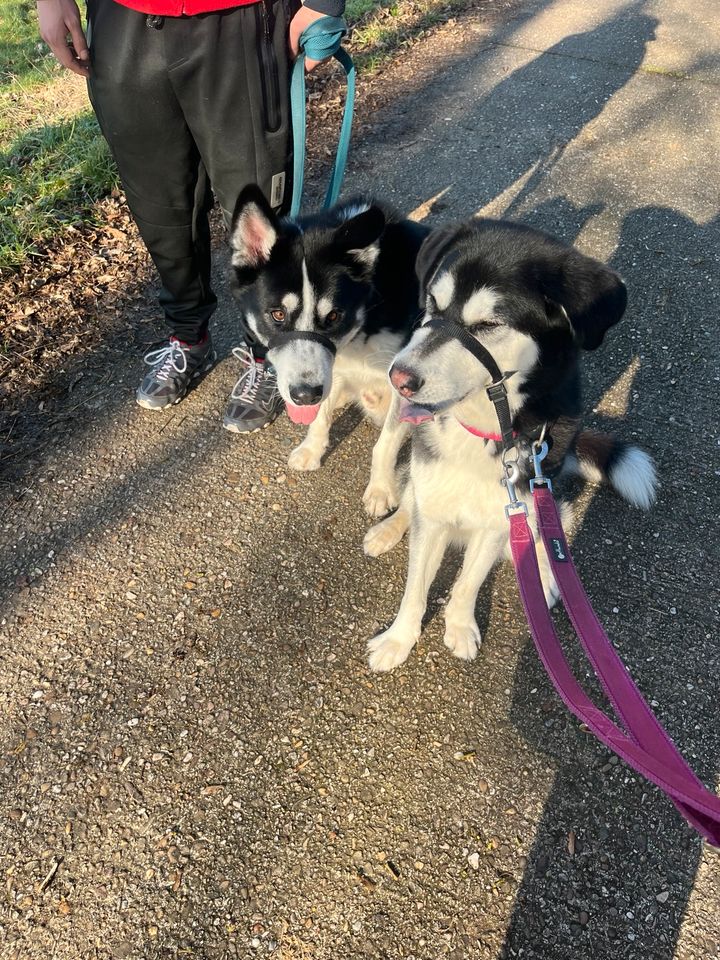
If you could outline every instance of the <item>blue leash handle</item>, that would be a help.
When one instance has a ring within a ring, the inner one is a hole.
[[[328,210],[337,200],[343,179],[349,147],[354,109],[356,69],[350,55],[340,46],[347,31],[347,25],[342,18],[323,17],[310,25],[299,37],[300,52],[293,66],[291,81],[291,107],[294,151],[293,190],[290,217],[296,217],[299,213],[302,200],[304,176],[306,141],[306,107],[305,58],[322,60],[332,56],[342,65],[347,77],[347,94],[335,160],[323,207]]]

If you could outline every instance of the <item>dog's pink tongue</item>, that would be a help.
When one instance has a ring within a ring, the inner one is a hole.
[[[321,404],[307,405],[296,405],[286,402],[286,408],[289,418],[295,423],[307,425],[313,422],[317,416]]]
[[[399,415],[400,422],[406,422],[417,425],[433,419],[433,414],[425,408],[405,400],[401,404]]]

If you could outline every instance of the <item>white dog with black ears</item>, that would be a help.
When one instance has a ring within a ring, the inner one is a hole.
[[[581,408],[579,361],[581,349],[596,350],[607,332],[624,314],[627,297],[624,283],[612,269],[540,232],[517,224],[477,219],[431,233],[419,253],[417,269],[425,311],[423,323],[392,363],[390,380],[403,401],[401,417],[416,425],[412,435],[410,477],[397,511],[367,532],[364,550],[374,557],[392,548],[410,525],[409,564],[406,589],[394,624],[369,642],[370,666],[375,671],[389,671],[405,661],[420,635],[428,592],[449,544],[465,547],[464,562],[445,609],[445,643],[460,659],[473,660],[482,640],[474,615],[478,591],[495,563],[509,553],[500,444],[489,438],[498,434],[498,418],[486,391],[491,375],[453,333],[460,324],[488,350],[504,374],[518,451],[527,453],[544,429],[550,448],[544,471],[550,477],[564,471],[607,482],[630,503],[647,510],[655,498],[656,475],[652,460],[644,451],[607,435],[579,431]],[[558,595],[543,549],[538,552],[547,602],[551,607]],[[521,476],[517,488],[534,516],[529,490],[530,460],[520,458]]]

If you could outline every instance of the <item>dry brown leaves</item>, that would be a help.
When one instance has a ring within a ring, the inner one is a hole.
[[[115,195],[98,204],[100,226],[68,227],[61,237],[44,247],[18,271],[0,281],[0,409],[11,410],[32,391],[35,398],[52,390],[52,372],[68,355],[91,347],[106,335],[109,327],[126,306],[129,297],[138,297],[151,276],[148,257],[120,195]]]

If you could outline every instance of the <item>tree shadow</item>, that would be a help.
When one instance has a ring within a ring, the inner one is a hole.
[[[527,57],[527,51],[509,44],[511,32],[482,38],[483,58],[508,73],[506,78],[488,89],[485,71],[478,71],[474,58],[453,66],[460,86],[473,88],[476,98],[456,98],[448,88],[441,70],[418,91],[407,96],[400,118],[394,116],[376,123],[372,139],[384,142],[388,160],[381,183],[366,173],[371,190],[390,199],[402,197],[404,207],[408,200],[416,206],[450,188],[454,205],[472,209],[482,208],[526,177],[519,199],[536,190],[561,160],[568,145],[604,110],[606,104],[636,73],[645,56],[647,46],[655,37],[658,20],[643,12],[647,0],[638,0],[588,31],[572,35],[517,67],[517,56]],[[593,58],[591,52],[611,48],[615,56],[611,64]],[[361,171],[367,164],[362,149],[350,159],[350,175],[355,162]],[[512,217],[519,202],[517,198],[505,214]],[[582,64],[577,66],[578,51],[582,51]],[[439,213],[445,204],[440,202],[435,208]]]

